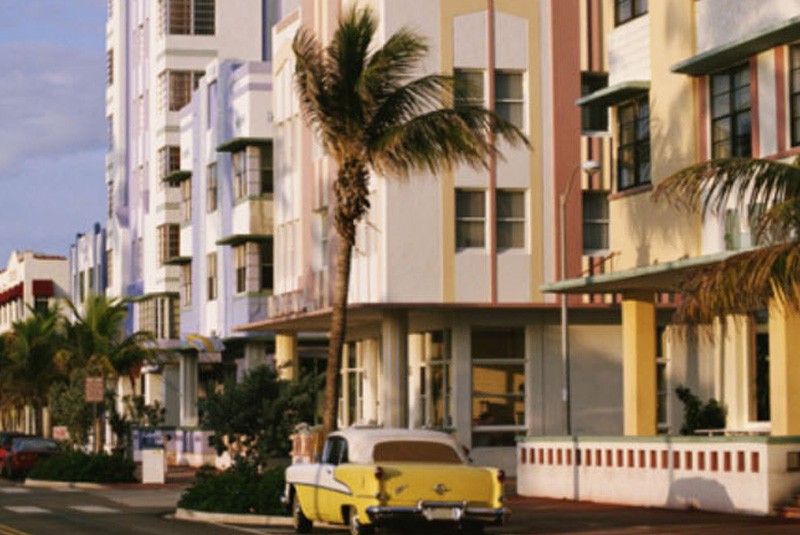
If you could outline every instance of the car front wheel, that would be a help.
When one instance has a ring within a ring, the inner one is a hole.
[[[304,534],[310,532],[313,524],[312,521],[307,518],[303,512],[297,494],[295,493],[292,500],[292,505],[293,525],[295,532]]]
[[[349,520],[349,527],[350,535],[372,535],[374,532],[374,524],[362,524],[359,520],[357,512],[355,507],[350,509]]]

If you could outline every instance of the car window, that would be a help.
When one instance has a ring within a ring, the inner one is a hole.
[[[430,463],[463,464],[462,460],[454,448],[447,444],[428,441],[405,441],[395,440],[379,442],[375,445],[373,451],[373,458],[375,462],[407,462]]]
[[[47,451],[57,451],[59,446],[53,441],[45,439],[23,439],[15,442],[14,447],[15,451],[30,451],[34,450]]]
[[[325,463],[337,465],[339,464],[348,462],[347,441],[341,437],[331,437],[326,441],[322,461]]]

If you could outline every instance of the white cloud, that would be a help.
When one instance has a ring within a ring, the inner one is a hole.
[[[19,173],[27,160],[42,157],[67,155],[85,151],[101,149],[105,143],[106,131],[104,115],[105,91],[105,58],[102,51],[94,52],[78,48],[39,43],[0,44],[0,179]]]

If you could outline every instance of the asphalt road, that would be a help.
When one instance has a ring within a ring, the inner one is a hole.
[[[137,488],[125,488],[96,491],[37,489],[25,487],[0,479],[0,535],[232,535],[244,533],[267,535],[292,534],[291,528],[254,528],[179,521],[166,518],[174,509],[181,491],[176,489],[152,490]],[[512,498],[509,504],[512,509],[512,520],[506,527],[489,529],[489,535],[671,535],[676,534],[723,535],[800,535],[800,522],[781,519],[630,507],[564,501]],[[323,535],[344,534],[342,529],[319,528],[315,525],[313,533]],[[428,533],[445,535],[445,530],[437,529]],[[393,532],[411,535],[409,530]]]

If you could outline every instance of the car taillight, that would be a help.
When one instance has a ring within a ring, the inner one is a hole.
[[[498,482],[502,484],[504,482],[505,478],[505,474],[504,470],[501,469],[497,471],[497,478]]]
[[[374,470],[374,475],[377,480],[382,480],[384,473],[384,472],[381,466],[376,466]]]

